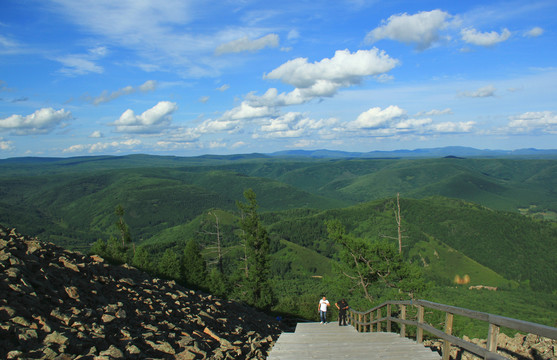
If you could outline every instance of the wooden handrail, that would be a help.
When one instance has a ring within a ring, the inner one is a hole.
[[[508,359],[497,353],[497,338],[500,326],[552,339],[557,340],[557,328],[525,321],[509,318],[491,314],[443,304],[436,303],[424,300],[414,300],[412,301],[389,301],[366,311],[360,312],[350,308],[348,317],[351,325],[361,332],[368,328],[372,332],[376,324],[377,331],[381,331],[381,322],[387,322],[387,332],[390,332],[392,321],[400,324],[401,336],[406,337],[406,326],[417,326],[416,339],[419,343],[423,342],[423,330],[443,340],[442,355],[444,360],[448,360],[450,355],[450,348],[451,344],[482,357],[487,360],[499,360]],[[452,335],[453,329],[453,315],[462,316],[486,322],[489,326],[487,337],[487,349]],[[424,321],[424,308],[445,312],[445,330],[439,330]],[[406,306],[417,306],[417,320],[406,320]],[[401,318],[391,316],[392,305],[400,307]],[[386,308],[386,316],[382,315],[382,308]]]

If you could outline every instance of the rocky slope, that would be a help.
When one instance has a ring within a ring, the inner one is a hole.
[[[0,358],[7,359],[264,359],[281,332],[279,325],[270,317],[238,303],[222,300],[187,289],[173,282],[151,277],[131,267],[107,265],[102,258],[65,250],[52,244],[17,234],[15,230],[0,227]]]
[[[502,333],[498,335],[497,348],[497,352],[501,355],[511,360],[557,360],[557,341],[532,334],[525,335],[518,333],[512,338]],[[484,359],[463,350],[456,346],[451,345],[450,360],[482,360]],[[443,345],[442,340],[425,340],[424,345],[442,354],[441,350]],[[471,339],[464,335],[464,340],[485,348],[487,341],[482,339]]]

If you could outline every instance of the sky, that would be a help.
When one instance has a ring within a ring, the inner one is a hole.
[[[289,1],[133,0],[1,0],[0,5],[0,158],[27,156],[54,157],[141,154],[186,156],[325,149],[360,152],[454,146],[508,150],[526,148],[557,149],[557,0],[512,1],[382,0]]]

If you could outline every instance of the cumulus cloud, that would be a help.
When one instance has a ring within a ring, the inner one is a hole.
[[[178,109],[176,103],[165,101],[161,101],[152,108],[147,110],[140,115],[136,115],[133,110],[129,109],[124,112],[117,121],[110,125],[115,125],[117,132],[136,133],[152,133],[159,132],[164,127],[169,125],[171,121],[171,114]]]
[[[371,108],[365,112],[361,113],[356,120],[348,123],[347,126],[350,129],[373,129],[378,128],[385,127],[390,124],[395,120],[400,118],[406,116],[406,111],[399,107],[392,105],[384,109],[379,108],[381,107],[375,107]]]
[[[103,135],[100,131],[96,130],[98,131],[95,131],[88,136],[91,138],[102,138],[103,136]]]
[[[511,36],[511,32],[507,29],[503,29],[501,33],[497,33],[496,31],[488,32],[480,32],[473,28],[466,28],[461,30],[462,40],[468,43],[475,45],[487,47],[492,46],[498,43],[508,40]]]
[[[317,97],[331,97],[341,88],[361,83],[366,76],[373,76],[382,74],[391,70],[398,64],[398,60],[392,58],[382,51],[374,48],[369,50],[360,50],[354,53],[347,50],[338,50],[332,58],[325,58],[318,62],[309,63],[307,58],[298,58],[288,61],[264,76],[264,78],[280,80],[284,83],[294,86],[294,90],[288,93],[278,93],[277,88],[270,88],[263,96],[258,96],[252,93],[246,96],[246,100],[250,105],[258,107],[263,106],[283,106],[303,104]]]
[[[129,139],[121,141],[99,142],[92,144],[81,144],[73,145],[63,150],[64,153],[80,153],[84,152],[93,153],[101,153],[112,150],[121,150],[122,148],[126,148],[130,149],[135,147],[141,144],[141,140],[137,139]]]
[[[432,119],[431,118],[427,118],[419,119],[411,118],[413,119],[405,119],[398,122],[393,126],[398,130],[413,129],[423,128],[423,127],[432,123]]]
[[[223,85],[215,89],[222,92],[223,92],[229,89],[231,87],[227,84],[223,84]]]
[[[56,110],[52,108],[42,108],[29,115],[24,116],[15,114],[3,119],[0,119],[0,131],[10,131],[14,134],[18,135],[45,134],[50,132],[64,121],[72,119],[72,114],[64,109]]]
[[[449,26],[452,17],[449,13],[436,9],[438,10],[426,11],[411,15],[406,13],[398,15],[393,15],[386,20],[382,20],[382,25],[369,32],[366,36],[366,42],[373,43],[382,39],[389,39],[403,42],[407,44],[414,44],[418,50],[424,50],[430,47],[440,39],[440,32]]]
[[[395,105],[392,105],[384,109],[378,107],[374,107],[360,114],[356,120],[345,123],[336,130],[340,131],[344,130],[350,132],[353,137],[355,133],[361,136],[366,137],[370,136],[383,138],[404,135],[429,136],[435,136],[442,133],[448,134],[467,133],[473,130],[475,122],[449,122],[435,123],[430,117],[418,118],[409,118],[405,110]],[[443,110],[434,110],[427,112],[434,115],[442,113],[449,113],[448,109]]]
[[[148,92],[156,90],[157,82],[154,80],[149,80],[144,83],[136,87],[128,86],[117,90],[111,93],[105,90],[102,94],[96,97],[84,97],[85,100],[97,105],[111,101],[116,99],[122,96],[132,94],[138,92]]]
[[[307,58],[296,58],[285,63],[264,76],[267,79],[277,79],[298,88],[327,87],[332,85],[337,88],[341,86],[347,86],[360,83],[363,77],[373,75],[378,75],[390,71],[398,64],[398,60],[391,58],[383,51],[374,48],[369,50],[362,50],[352,53],[348,50],[337,50],[332,58],[325,58],[318,62],[308,63]]]
[[[481,98],[486,97],[490,97],[495,96],[495,92],[496,90],[494,86],[492,85],[487,85],[489,86],[482,87],[475,91],[469,92],[463,92],[459,93],[459,96],[464,97]]]
[[[510,117],[508,125],[513,132],[528,133],[536,131],[540,131],[544,133],[557,134],[557,114],[550,111],[541,111],[539,112],[527,112],[516,116]]]
[[[541,36],[544,32],[544,30],[540,27],[534,27],[525,33],[524,36],[531,37],[536,37]]]
[[[222,119],[210,119],[205,121],[194,129],[193,132],[198,134],[209,133],[227,132],[232,133],[238,130],[241,124],[240,120]]]
[[[433,123],[430,127],[431,130],[438,133],[463,133],[470,132],[475,124],[472,120],[467,122],[446,122],[434,124]]]
[[[279,43],[279,36],[275,34],[269,34],[260,38],[252,40],[246,36],[236,40],[223,44],[219,45],[215,50],[215,55],[221,55],[229,53],[236,53],[249,51],[250,52],[255,52],[267,47],[278,47]]]
[[[266,106],[253,106],[244,101],[241,105],[225,112],[222,117],[224,119],[238,120],[245,119],[261,118],[262,117],[271,116],[275,114],[274,110],[270,107]]]
[[[338,122],[338,120],[334,118],[316,120],[312,119],[301,113],[297,112],[289,112],[278,117],[269,119],[262,124],[260,128],[261,134],[254,134],[254,138],[262,137],[265,138],[293,138],[302,136],[317,132],[322,129],[329,128]]]

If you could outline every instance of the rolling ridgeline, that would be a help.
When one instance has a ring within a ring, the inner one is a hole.
[[[362,309],[372,306],[348,290],[346,281],[335,271],[339,248],[329,237],[325,223],[330,220],[340,220],[349,234],[361,238],[396,242],[397,228],[395,217],[396,194],[400,193],[404,259],[420,266],[430,285],[420,298],[555,326],[557,319],[557,261],[557,224],[554,219],[557,208],[557,160],[495,158],[489,159],[436,158],[394,159],[277,157],[249,155],[184,158],[137,155],[118,157],[90,157],[59,159],[25,158],[0,160],[0,224],[67,248],[87,253],[97,240],[117,237],[115,207],[122,205],[134,245],[148,254],[146,269],[156,271],[156,264],[168,249],[181,256],[188,241],[194,238],[200,246],[209,271],[214,267],[216,217],[223,253],[223,267],[227,273],[237,273],[241,265],[238,261],[243,251],[239,234],[237,201],[243,201],[244,190],[251,188],[256,193],[261,219],[270,236],[270,281],[275,295],[273,311],[299,317],[314,319],[316,299],[324,292],[333,300],[344,295],[354,307]],[[468,289],[478,285],[497,287],[497,291]],[[454,327],[476,331],[474,323]],[[479,328],[478,334],[467,332],[467,336],[486,336]]]

